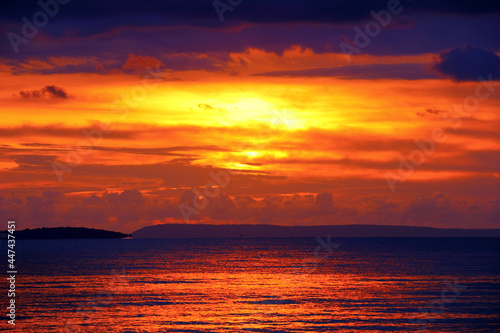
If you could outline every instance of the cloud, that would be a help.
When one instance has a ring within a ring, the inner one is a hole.
[[[323,208],[327,208],[333,206],[334,202],[333,201],[333,194],[331,193],[319,193],[318,195],[317,193],[315,200],[315,204],[318,205]]]
[[[35,154],[30,155],[24,154],[26,155],[13,155],[7,156],[19,165],[16,170],[35,170],[44,169],[49,170],[51,163],[56,160],[56,156],[34,155]]]
[[[48,85],[38,90],[19,91],[19,95],[24,99],[38,99],[42,98],[53,99],[67,99],[68,95],[64,89],[53,85]]]
[[[141,192],[135,189],[128,189],[120,193],[105,193],[102,198],[108,203],[112,204],[135,205],[141,205],[145,201],[143,197]]]
[[[433,116],[437,116],[443,113],[443,110],[428,108],[423,112],[416,112],[417,116],[422,117]]]
[[[486,80],[491,75],[493,80],[500,80],[500,57],[490,50],[486,50],[478,47],[466,46],[440,52],[435,64],[430,68],[435,72],[444,76],[453,78],[456,82],[465,81],[479,81],[478,77],[481,76]]]
[[[271,195],[261,200],[256,200],[248,196],[231,197],[223,193],[213,199],[193,218],[193,222],[201,220],[210,223],[264,223],[290,225],[358,224],[411,225],[446,227],[495,227],[500,215],[500,200],[494,199],[468,201],[464,198],[443,193],[424,192],[405,199],[383,195],[357,196],[348,200],[336,200],[334,206],[331,193],[284,196],[280,195]],[[0,197],[0,218],[5,220],[12,218],[23,222],[21,228],[31,228],[45,226],[82,226],[131,232],[147,225],[170,222],[184,222],[178,206],[181,201],[192,206],[193,193],[183,192],[179,195],[167,199],[147,196],[132,188],[121,192],[74,196],[51,190],[46,190],[37,195],[29,195],[25,197]]]
[[[489,215],[488,220],[495,223],[499,223],[497,222],[500,221],[500,199],[497,199],[493,201],[493,203],[490,214]]]
[[[58,25],[70,24],[74,26],[73,32],[87,35],[100,33],[114,26],[134,25],[140,27],[149,27],[158,25],[210,27],[222,25],[211,1],[199,0],[173,0],[162,2],[151,0],[144,0],[140,2],[114,0],[105,2],[96,0],[89,0],[69,4],[61,7],[65,19],[58,22],[54,20],[46,29],[51,30],[53,34],[60,34]],[[334,1],[282,0],[255,0],[239,5],[236,12],[226,12],[232,14],[232,22],[265,23],[283,23],[300,22],[323,23],[336,23],[357,22],[370,17],[370,11],[386,9],[388,1],[384,0]],[[454,1],[444,1],[422,0],[417,2],[400,2],[407,10],[419,12],[457,14],[472,16],[483,14],[498,13],[500,9],[498,2],[492,1],[470,1],[466,0]],[[28,16],[41,9],[31,1],[27,0],[18,0],[7,6],[0,14],[0,20],[9,22],[18,20],[24,15]]]
[[[87,128],[81,127],[70,127],[58,124],[38,125],[26,125],[11,127],[0,127],[0,137],[14,137],[33,136],[54,137],[77,138],[84,138],[81,130],[89,130],[95,128],[100,128],[99,123],[91,123]],[[126,139],[133,139],[137,136],[132,129],[117,129],[105,135],[107,138]]]
[[[316,68],[300,70],[279,71],[255,74],[253,75],[266,76],[306,77],[337,77],[351,79],[402,79],[409,80],[430,79],[437,78],[437,76],[431,73],[427,73],[424,64],[402,64],[379,64],[357,65],[353,65],[325,68]]]
[[[311,49],[316,53],[340,53],[339,42],[355,39],[354,25],[363,29],[367,21],[373,19],[369,12],[387,9],[387,0],[339,1],[322,2],[299,0],[288,3],[277,0],[244,2],[232,12],[226,12],[227,19],[221,24],[210,0],[174,0],[163,3],[116,3],[75,2],[61,8],[60,13],[64,19],[55,19],[38,32],[38,36],[30,40],[29,44],[20,46],[21,52],[15,54],[8,38],[0,38],[0,58],[11,60],[10,65],[21,64],[16,73],[35,71],[41,73],[61,73],[94,72],[98,70],[118,70],[127,60],[128,54],[143,54],[152,55],[170,69],[176,70],[204,69],[210,71],[220,71],[224,61],[213,54],[227,58],[233,53],[243,52],[251,47],[280,54],[294,46]],[[390,55],[436,53],[443,49],[472,44],[498,51],[497,39],[491,37],[491,31],[498,31],[500,27],[498,17],[499,5],[491,2],[487,4],[463,1],[438,3],[429,1],[401,1],[405,9],[363,50],[363,54]],[[34,13],[39,7],[34,3],[26,0],[13,3],[0,14],[0,32],[21,34],[23,22],[19,18],[24,16],[31,18],[30,8]],[[34,58],[46,61],[60,57],[80,58],[87,61],[77,64],[41,66],[35,69],[22,63]],[[409,16],[415,25],[403,24],[408,21]]]
[[[44,54],[43,49],[33,53],[38,58],[44,60],[36,65],[30,64],[30,56],[22,60],[12,60],[5,62],[10,65],[13,74],[18,75],[27,73],[48,75],[53,74],[71,74],[80,73],[115,74],[144,75],[148,73],[147,69],[156,70],[182,71],[201,70],[216,72],[225,71],[228,63],[232,61],[230,53],[220,49],[216,52],[205,52],[201,48],[189,54],[178,54],[175,48],[171,46],[159,49],[158,44],[165,43],[165,32],[157,31],[158,36],[152,32],[148,34],[134,32],[134,39],[128,40],[126,44],[117,36],[111,41],[106,41],[113,50],[109,51],[102,48],[104,38],[100,36],[79,42],[79,46],[83,48],[78,55],[74,50],[77,46],[73,45],[65,48],[61,47],[53,52],[63,55],[85,57],[78,63],[61,65],[49,54]],[[123,53],[136,51],[145,49],[160,55],[157,57],[137,55],[129,53],[127,58],[123,58]],[[198,42],[189,39],[181,45],[185,46]],[[74,40],[70,41],[53,41],[62,45],[75,42]],[[180,78],[170,77],[163,80],[170,81],[176,81]],[[206,33],[217,38],[218,33]],[[33,44],[39,43],[37,39]],[[172,52],[166,55],[168,51]]]
[[[19,145],[27,147],[50,147],[55,146],[54,144],[44,143],[20,143]]]
[[[138,74],[142,74],[147,73],[146,68],[155,69],[163,65],[161,61],[153,57],[129,54],[126,63],[120,68],[126,72],[130,72]]]

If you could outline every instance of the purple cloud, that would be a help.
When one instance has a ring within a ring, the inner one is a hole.
[[[486,50],[478,47],[467,46],[443,51],[439,54],[438,62],[432,66],[432,70],[442,75],[453,78],[456,81],[479,81],[480,76],[486,79],[491,75],[493,80],[500,80],[500,57],[490,50]]]
[[[19,94],[23,99],[31,99],[35,98],[36,99],[40,98],[59,99],[67,99],[68,95],[64,89],[53,85],[48,85],[38,90],[20,91]]]

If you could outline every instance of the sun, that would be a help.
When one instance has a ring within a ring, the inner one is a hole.
[[[261,152],[253,151],[248,151],[244,152],[245,155],[250,158],[255,158],[261,155]]]
[[[233,102],[229,102],[224,103],[224,108],[226,111],[226,120],[234,125],[241,124],[253,124],[257,123],[261,124],[265,124],[271,128],[279,130],[294,130],[304,128],[305,125],[301,119],[297,118],[296,113],[291,110],[278,107],[276,104],[260,97],[242,97],[244,98],[239,98]]]

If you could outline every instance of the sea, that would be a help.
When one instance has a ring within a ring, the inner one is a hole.
[[[326,234],[315,238],[158,239],[18,240],[16,244],[15,325],[8,324],[7,295],[8,284],[4,281],[2,301],[3,315],[0,330],[24,332],[332,332],[500,332],[500,238],[335,238]],[[5,240],[0,246],[7,248]]]

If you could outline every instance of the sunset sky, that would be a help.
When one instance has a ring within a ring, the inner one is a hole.
[[[0,11],[0,138],[0,215],[2,220],[17,219],[19,229],[58,226],[82,226],[129,232],[148,225],[166,223],[265,223],[289,225],[352,224],[375,224],[470,228],[499,228],[500,212],[500,1],[330,1],[226,0],[122,1],[47,1],[45,7],[32,0],[4,2]]]

